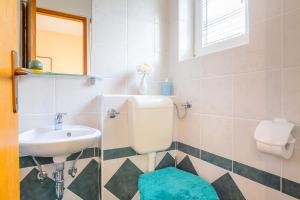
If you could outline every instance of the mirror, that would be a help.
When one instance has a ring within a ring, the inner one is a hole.
[[[38,60],[42,62],[44,72],[70,74],[87,75],[90,67],[91,49],[91,28],[92,6],[92,0],[30,0],[21,2],[21,37],[22,61],[21,66],[27,69],[31,60]]]

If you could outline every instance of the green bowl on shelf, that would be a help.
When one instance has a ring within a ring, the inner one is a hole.
[[[43,70],[43,65],[41,61],[37,60],[32,60],[29,64],[29,68],[35,70]]]

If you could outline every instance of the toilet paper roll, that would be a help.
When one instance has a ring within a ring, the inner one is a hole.
[[[291,157],[293,154],[294,146],[294,142],[286,144],[288,145],[282,146],[270,145],[259,142],[257,142],[257,146],[258,150],[264,153],[273,154],[273,155],[281,157],[287,159],[291,158]]]

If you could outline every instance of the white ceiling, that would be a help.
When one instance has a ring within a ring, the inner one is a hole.
[[[80,22],[59,18],[38,14],[36,16],[36,28],[39,30],[43,30],[57,32],[61,33],[74,35],[79,36],[83,36],[83,24]]]

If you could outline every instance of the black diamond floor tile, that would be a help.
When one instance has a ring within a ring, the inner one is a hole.
[[[21,195],[20,199],[23,200],[54,200],[56,199],[55,190],[55,183],[52,179],[48,178],[47,178],[41,183],[37,178],[38,170],[34,168],[21,182]]]
[[[118,198],[121,200],[131,200],[134,196],[138,190],[138,180],[139,176],[144,173],[135,165],[135,164],[128,159],[127,159],[107,183],[104,187],[108,190]]]
[[[175,167],[182,170],[193,174],[198,175],[189,157],[190,156],[187,156]]]
[[[90,162],[68,187],[68,189],[80,197],[84,200],[98,200],[99,198],[99,192],[100,188],[99,183],[99,175],[100,177],[99,171],[99,167],[98,163],[94,160],[91,160]]]
[[[227,173],[212,183],[212,185],[215,189],[217,192],[220,199],[221,200],[246,200],[245,198],[232,178],[229,173]]]
[[[157,165],[156,170],[161,169],[168,167],[175,167],[175,159],[167,152],[166,154],[159,164]]]

